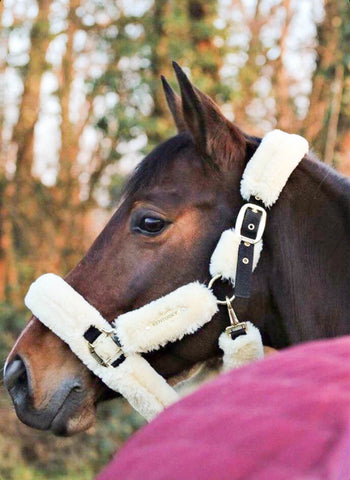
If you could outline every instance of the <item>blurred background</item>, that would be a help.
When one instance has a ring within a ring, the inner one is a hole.
[[[320,159],[350,176],[350,2],[343,0],[0,0],[0,357],[2,364],[10,348],[29,316],[23,307],[23,297],[30,283],[39,275],[48,271],[64,275],[75,265],[115,209],[125,177],[152,147],[176,132],[166,107],[159,78],[162,73],[175,86],[170,60],[178,61],[198,87],[213,97],[222,107],[225,114],[248,133],[260,135],[276,127],[305,136]],[[61,439],[32,430],[20,424],[1,384],[0,389],[0,480],[90,479],[143,421],[121,400],[101,406],[96,428],[75,438]]]

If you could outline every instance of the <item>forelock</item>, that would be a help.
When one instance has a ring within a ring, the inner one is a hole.
[[[126,197],[132,195],[134,195],[140,191],[153,185],[160,181],[165,172],[170,169],[177,157],[186,149],[194,149],[194,143],[190,134],[186,132],[177,135],[162,143],[158,146],[140,162],[124,187],[122,196]]]

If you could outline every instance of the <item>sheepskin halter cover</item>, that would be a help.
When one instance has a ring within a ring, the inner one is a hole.
[[[42,275],[30,287],[25,299],[25,304],[39,320],[64,341],[81,361],[111,389],[123,395],[136,410],[149,421],[177,399],[177,393],[151,366],[141,354],[156,350],[195,332],[209,322],[218,310],[218,304],[226,304],[231,325],[220,336],[219,345],[223,352],[224,370],[238,367],[263,356],[263,346],[259,330],[250,322],[239,323],[231,304],[234,298],[217,299],[210,288],[217,279],[228,280],[235,289],[235,296],[249,297],[249,277],[257,265],[263,245],[262,238],[266,220],[266,208],[271,207],[277,200],[291,173],[308,151],[308,143],[304,138],[275,130],[266,135],[245,169],[241,183],[241,196],[248,202],[243,206],[237,218],[235,228],[223,232],[212,256],[209,269],[212,279],[208,286],[195,282],[182,286],[169,294],[138,309],[119,316],[111,325],[77,292],[61,278],[53,274]],[[251,203],[251,197],[262,203],[264,207]],[[247,224],[248,231],[244,230],[247,216],[252,223]],[[257,230],[250,235],[249,230]]]

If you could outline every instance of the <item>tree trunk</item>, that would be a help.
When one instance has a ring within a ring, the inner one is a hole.
[[[322,157],[325,150],[327,132],[328,113],[330,109],[330,94],[335,77],[336,66],[342,62],[342,46],[340,43],[340,27],[341,23],[340,6],[341,0],[325,0],[325,14],[323,22],[318,27],[318,45],[316,51],[317,57],[316,68],[312,79],[313,86],[310,98],[310,107],[303,126],[303,134],[313,146],[317,153]]]
[[[337,131],[339,118],[341,107],[342,96],[344,79],[344,68],[343,64],[338,64],[336,68],[335,78],[333,88],[333,98],[331,104],[331,108],[326,140],[324,162],[329,165],[332,165],[334,160],[334,155],[336,143]]]
[[[14,142],[17,148],[17,158],[15,179],[21,183],[26,183],[31,176],[31,171],[33,163],[34,128],[38,118],[40,103],[40,97],[41,79],[46,67],[45,57],[50,40],[48,15],[50,10],[51,0],[38,0],[38,16],[35,21],[30,34],[31,45],[29,61],[24,79],[24,89],[17,123],[13,131],[12,141]]]

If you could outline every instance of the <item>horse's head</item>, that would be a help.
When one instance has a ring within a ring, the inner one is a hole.
[[[247,137],[223,116],[213,101],[192,86],[182,71],[176,65],[175,69],[181,90],[181,98],[176,95],[163,78],[163,83],[168,103],[180,133],[157,147],[143,160],[126,186],[121,205],[80,263],[67,275],[66,281],[110,321],[126,311],[132,310],[166,294],[178,287],[194,280],[205,282],[209,277],[208,269],[210,257],[222,231],[232,225],[240,206],[239,183],[245,162],[254,149],[254,140]],[[90,373],[62,341],[33,317],[19,338],[6,362],[5,381],[20,419],[31,426],[61,434],[72,434],[88,428],[94,420],[96,402],[112,395],[98,378]],[[147,356],[152,366],[167,379],[198,362],[218,354],[217,339],[223,328],[223,319],[219,314],[199,332]]]

